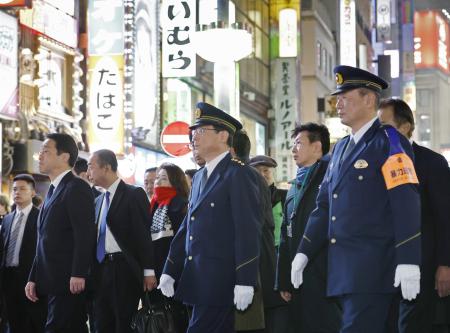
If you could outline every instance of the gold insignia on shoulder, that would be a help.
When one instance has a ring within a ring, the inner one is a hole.
[[[338,73],[335,74],[335,79],[337,84],[340,85],[344,82],[342,74]]]
[[[354,167],[357,169],[363,169],[368,167],[368,164],[366,160],[360,159],[355,162]]]
[[[200,118],[202,113],[201,109],[197,108],[195,111],[195,117],[196,119]]]

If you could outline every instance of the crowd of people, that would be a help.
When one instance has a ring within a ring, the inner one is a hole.
[[[414,120],[412,111],[404,101],[390,98],[380,101],[380,92],[388,86],[384,80],[368,72],[348,66],[335,67],[337,107],[342,123],[350,127],[352,133],[331,147],[329,130],[322,124],[302,123],[292,129],[292,157],[298,168],[288,190],[276,188],[274,177],[277,160],[265,155],[250,157],[251,143],[240,122],[218,108],[203,102],[198,102],[190,138],[197,169],[183,170],[170,162],[145,170],[144,188],[126,184],[119,176],[117,158],[111,150],[103,149],[92,153],[89,160],[79,159],[77,145],[69,135],[57,133],[48,134],[39,153],[39,170],[51,179],[48,192],[42,202],[36,201],[36,182],[30,174],[17,174],[13,180],[11,204],[7,196],[0,196],[0,277],[3,331],[13,333],[53,332],[76,333],[84,332],[119,333],[133,332],[131,321],[145,292],[151,304],[170,304],[174,322],[174,332],[204,333],[255,332],[280,333],[375,333],[388,332],[449,333],[450,318],[450,171],[446,160],[440,155],[413,142]]]

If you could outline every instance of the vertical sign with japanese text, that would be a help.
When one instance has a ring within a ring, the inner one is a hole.
[[[296,58],[280,58],[274,60],[273,72],[272,91],[274,92],[273,103],[273,107],[275,111],[275,122],[276,126],[275,131],[275,158],[278,164],[277,171],[277,180],[285,182],[290,180],[294,177],[295,171],[291,153],[292,145],[291,133],[295,126],[297,116],[296,79]]]
[[[162,69],[163,77],[191,77],[196,75],[196,53],[193,47],[191,35],[195,32],[196,16],[196,0],[164,0],[162,4],[160,16],[162,29]]]
[[[88,61],[89,83],[89,99],[90,121],[89,134],[90,150],[93,151],[104,148],[108,148],[118,154],[123,153],[123,137],[124,133],[123,124],[123,56],[91,56]]]
[[[340,39],[341,43],[340,50],[340,63],[343,65],[356,66],[356,45],[357,47],[356,38],[356,17],[355,0],[340,0]]]
[[[105,147],[112,150],[117,154],[121,154],[124,150],[124,34],[124,11],[123,0],[88,0],[88,22],[89,32],[88,51],[89,55],[88,62],[89,104],[89,140],[91,152]]]
[[[3,78],[0,84],[0,113],[14,118],[17,116],[18,90],[17,69],[18,71],[18,23],[16,18],[0,11],[0,77]]]
[[[135,0],[135,38],[134,61],[134,83],[133,87],[134,91],[133,97],[134,113],[134,127],[137,128],[141,127],[145,130],[149,130],[145,138],[145,142],[155,146],[158,144],[159,134],[159,115],[158,111],[159,107],[158,89],[159,79],[159,51],[158,15],[157,14],[159,1],[155,0]]]
[[[89,55],[122,54],[124,51],[124,38],[123,34],[124,26],[124,9],[122,0],[89,0],[88,5],[88,36],[89,34],[88,51]]]

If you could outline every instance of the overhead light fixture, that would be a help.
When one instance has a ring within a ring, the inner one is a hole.
[[[213,22],[207,25],[197,25],[192,41],[196,51],[199,56],[208,61],[216,63],[236,62],[248,56],[252,53],[252,36],[250,28],[247,24],[239,23],[235,23],[228,25],[221,21]]]

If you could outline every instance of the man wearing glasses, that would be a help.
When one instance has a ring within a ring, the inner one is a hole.
[[[172,242],[171,247],[160,282],[159,288],[165,296],[176,298],[194,307],[187,333],[223,333],[234,332],[234,319],[233,302],[238,310],[245,310],[252,301],[257,278],[259,249],[261,211],[257,209],[259,204],[257,182],[255,173],[241,162],[232,158],[229,152],[234,133],[242,127],[241,123],[223,111],[206,103],[197,103],[196,122],[191,126],[193,148],[206,162],[205,167],[194,175],[188,212],[180,229]],[[175,281],[179,282],[174,292]]]

